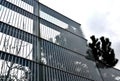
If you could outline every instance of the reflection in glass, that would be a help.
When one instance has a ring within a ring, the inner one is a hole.
[[[112,68],[100,68],[100,71],[104,80],[107,81],[120,81],[120,71],[116,69]]]
[[[40,17],[50,22],[55,24],[56,25],[65,29],[69,28],[68,27],[68,24],[67,24],[62,21],[61,21],[54,17],[42,11],[40,11]]]
[[[75,53],[60,47],[57,45],[51,43],[47,41],[41,40],[42,55],[41,56],[45,59],[42,59],[42,62],[47,65],[50,66],[60,69],[64,70],[65,71],[66,71],[76,74],[90,78],[91,78],[89,64],[88,66],[88,61],[82,56],[78,55]]]
[[[0,34],[0,50],[13,54],[19,56],[29,59],[33,60],[32,59],[32,50],[33,52],[32,48],[32,44],[29,43],[24,41],[11,36],[1,33]]]
[[[53,29],[42,24],[40,24],[40,27],[41,37],[45,39],[55,43],[56,41],[56,36],[60,35],[60,32],[57,31]]]
[[[40,11],[40,17],[58,26],[71,32],[82,37],[83,37],[83,33],[80,29],[80,27],[75,27],[71,25],[69,25],[69,24],[62,21],[46,13],[42,11]]]
[[[25,9],[25,10],[30,12],[33,13],[33,6],[30,5],[21,0],[5,0],[11,3],[20,7],[21,8]],[[32,2],[33,2],[33,1],[32,0]]]
[[[7,80],[12,81],[29,81],[30,80],[32,75],[29,67],[24,66],[14,63],[3,60],[0,60],[0,66],[1,64],[0,69],[0,81],[9,81]]]
[[[75,35],[71,34],[71,33],[64,30],[60,31],[62,30],[58,30],[52,29],[52,28],[42,24],[40,24],[40,28],[41,36],[42,38],[57,44],[64,47],[68,49],[70,49],[81,54],[85,55],[86,53],[86,40],[83,39]]]
[[[16,12],[9,9],[3,6],[1,6],[0,15],[0,21],[1,21],[8,24],[13,26],[17,28],[25,31],[31,33],[33,33],[33,20]]]

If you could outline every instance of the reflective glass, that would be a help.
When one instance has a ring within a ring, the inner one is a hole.
[[[76,74],[79,75],[90,78],[92,78],[91,73],[90,75],[90,70],[92,70],[88,67],[90,67],[88,63],[89,63],[84,57],[75,53],[60,47],[47,41],[41,40],[42,43],[45,43],[43,44],[41,44],[42,52],[43,50],[42,55],[43,55],[45,60],[44,61],[43,63],[50,66],[55,67],[59,69],[61,69],[65,71],[71,72]]]
[[[32,13],[33,13],[33,6],[30,5],[26,3],[22,0],[5,0],[15,5],[19,6],[19,7],[24,9]],[[34,0],[29,1],[31,0],[27,0],[31,3],[33,3]]]
[[[68,28],[68,24],[65,23],[50,15],[40,10],[40,17],[44,19],[57,25],[65,29]]]
[[[18,56],[15,56],[1,52],[0,53],[0,81],[41,81],[39,77],[40,77],[40,75],[39,71],[41,70],[40,65],[35,63],[36,62],[32,62],[32,61],[17,57]]]
[[[31,33],[33,33],[33,20],[16,12],[13,11],[3,6],[1,6],[0,15],[0,21],[1,21],[8,24],[13,26],[17,28],[25,31]]]
[[[42,24],[40,24],[40,34],[42,38],[54,43],[55,43],[68,49],[72,50],[81,54],[86,55],[86,40],[75,35],[70,33],[71,32],[68,32],[64,30],[57,30]]]
[[[120,71],[116,69],[110,68],[99,68],[101,73],[104,80],[105,81],[109,81],[107,80],[112,81],[120,81]]]
[[[0,34],[0,50],[13,54],[19,56],[29,59],[32,59],[32,50],[33,52],[32,47],[33,45],[30,43],[24,41],[11,36],[1,33]]]
[[[71,32],[82,37],[83,37],[83,33],[80,28],[81,27],[75,27],[64,22],[46,13],[41,10],[40,11],[40,17],[58,26]]]

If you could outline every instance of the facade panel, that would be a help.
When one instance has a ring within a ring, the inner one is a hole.
[[[113,69],[107,69],[101,68],[96,66],[96,62],[93,60],[92,62],[90,59],[86,58],[87,54],[87,40],[85,39],[81,29],[80,28],[80,24],[51,9],[35,0],[0,0],[0,81],[108,81],[111,76],[111,81],[118,81],[120,80],[119,71],[112,68]]]

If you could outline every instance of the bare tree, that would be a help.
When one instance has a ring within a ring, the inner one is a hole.
[[[3,67],[4,69],[5,63],[7,68],[5,73],[0,75],[0,80],[9,81],[28,81],[29,77],[30,79],[31,74],[30,69],[25,67],[26,66],[19,65],[13,62],[9,62],[5,60],[2,62],[1,71]],[[13,46],[11,50],[11,45],[9,42],[10,35],[7,39],[7,37],[5,37],[3,47],[3,49],[6,53],[9,49],[9,52],[14,50],[15,51],[15,55],[19,56],[21,51],[22,51],[22,47],[26,46],[28,45],[24,45],[24,41],[20,40],[16,38],[15,37],[14,48]],[[16,70],[20,70],[23,71],[24,76],[23,74],[20,78],[17,77],[19,76],[14,73],[11,73]],[[30,50],[28,54],[25,55],[27,56],[25,58],[29,57],[32,50],[31,48],[31,52]]]

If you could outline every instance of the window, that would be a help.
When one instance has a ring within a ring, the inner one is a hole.
[[[40,27],[41,37],[45,39],[55,43],[56,41],[56,36],[60,35],[60,32],[57,31],[53,29],[42,24],[40,24]]]
[[[33,51],[32,47],[33,45],[29,43],[24,41],[11,36],[1,33],[0,34],[0,50],[13,54],[17,55],[18,56],[24,57],[25,58],[33,60],[32,59],[32,51]]]
[[[32,13],[33,13],[33,6],[30,5],[21,0],[5,0],[15,5],[19,6],[19,7],[24,9]],[[33,0],[32,1],[28,0],[29,2],[33,2]]]
[[[63,28],[66,29],[68,28],[68,24],[65,23],[61,21],[50,15],[40,10],[40,17],[46,20],[55,24],[55,25],[59,25],[58,26]]]
[[[8,24],[13,26],[17,28],[25,31],[31,33],[33,33],[33,20],[16,12],[13,11],[3,6],[1,6],[0,15],[0,21],[1,21]]]

